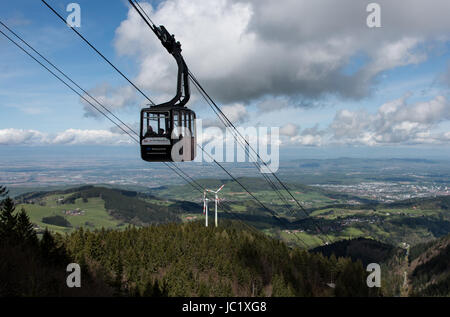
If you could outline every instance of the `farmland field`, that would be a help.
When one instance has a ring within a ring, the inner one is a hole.
[[[42,228],[47,228],[50,230],[61,233],[68,233],[79,227],[85,227],[90,229],[101,228],[116,228],[120,226],[121,222],[109,215],[106,210],[104,201],[100,198],[96,197],[90,198],[84,203],[81,198],[76,200],[74,204],[59,204],[58,199],[64,198],[69,195],[51,195],[44,198],[40,204],[19,204],[16,209],[19,210],[24,207],[32,222]],[[56,215],[63,216],[73,227],[64,227],[43,223],[42,218]],[[78,215],[67,215],[63,213],[63,211],[70,210],[77,210],[84,211],[84,214]]]

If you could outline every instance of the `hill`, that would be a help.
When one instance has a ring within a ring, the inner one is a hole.
[[[242,220],[272,237],[281,239],[289,244],[312,248],[328,243],[360,237],[368,238],[397,246],[404,242],[412,245],[446,235],[450,232],[450,219],[447,212],[448,197],[423,198],[411,199],[389,204],[365,203],[361,200],[356,205],[354,198],[351,205],[346,198],[319,188],[302,185],[287,184],[302,205],[315,205],[320,207],[307,209],[308,217],[291,200],[288,208],[273,191],[266,190],[267,185],[263,179],[253,178],[239,178],[241,182],[246,186],[277,215],[278,220],[248,195],[237,183],[230,180],[220,180],[204,179],[197,181],[207,188],[215,188],[225,182],[221,197],[223,199],[219,208],[219,220]],[[23,207],[37,226],[61,233],[70,232],[81,227],[92,229],[122,229],[128,224],[143,226],[153,224],[173,222],[177,223],[204,219],[202,212],[202,195],[194,190],[188,185],[165,187],[143,193],[129,190],[99,186],[85,186],[59,190],[27,193],[17,196],[16,201],[20,203],[18,210]],[[68,222],[52,222],[42,220],[57,216],[64,217]]]
[[[0,296],[181,296],[185,297],[202,296],[365,296],[377,294],[365,286],[365,272],[360,262],[354,262],[348,258],[326,258],[319,254],[312,254],[298,248],[290,248],[282,241],[273,239],[241,222],[223,221],[221,228],[204,227],[203,223],[197,222],[178,224],[152,225],[140,228],[129,226],[123,230],[108,230],[104,229],[91,231],[81,228],[67,235],[52,234],[47,229],[39,240],[26,211],[14,213],[15,205],[13,200],[7,197],[0,201]],[[65,267],[69,263],[79,264],[83,273],[83,288],[65,288]],[[337,277],[335,289],[327,285],[328,278],[331,274]],[[77,200],[84,190],[76,192],[76,198],[71,193],[61,201]],[[0,187],[0,199],[6,196],[4,188]],[[92,196],[97,188],[86,188]]]
[[[155,292],[171,296],[332,296],[369,296],[372,291],[365,284],[366,273],[360,262],[354,262],[347,258],[327,258],[319,254],[313,254],[297,248],[290,248],[283,242],[269,237],[236,221],[224,221],[220,228],[206,227],[201,223],[169,224],[137,228],[128,228],[122,231],[106,230],[87,231],[80,229],[61,240],[71,257],[78,263],[88,265],[95,276],[104,276],[111,285],[116,285],[118,292],[123,295],[151,295]],[[331,271],[336,278],[336,288],[327,287]]]
[[[222,184],[226,184],[221,194],[231,201],[239,200],[240,201],[253,199],[248,194],[241,186],[241,184],[263,202],[280,206],[284,204],[279,198],[265,179],[256,177],[238,177],[236,181],[229,179],[196,179],[197,183],[208,189],[214,189],[219,188]],[[342,193],[338,193],[317,187],[294,183],[287,183],[286,185],[297,200],[302,201],[306,208],[322,206],[332,203],[346,203],[349,199],[363,203],[369,203],[373,201],[366,199]],[[197,201],[201,198],[198,192],[193,191],[189,184],[174,186],[166,186],[148,190],[152,195],[166,199],[174,199],[188,201]],[[291,199],[287,194],[286,198]]]
[[[33,222],[42,227],[46,227],[57,232],[68,232],[72,231],[71,227],[50,225],[42,221],[43,218],[59,216],[64,216],[74,229],[78,227],[97,228],[119,228],[126,224],[142,226],[154,223],[179,222],[189,219],[202,218],[201,194],[192,190],[191,185],[187,185],[163,187],[151,190],[145,193],[122,189],[91,185],[59,190],[41,191],[22,194],[17,196],[16,200],[29,214]],[[197,181],[207,188],[215,188],[225,184],[222,194],[224,200],[221,206],[221,219],[241,219],[260,229],[282,228],[287,227],[289,223],[305,217],[304,213],[297,208],[286,208],[286,204],[270,189],[265,180],[251,177],[237,179],[256,196],[279,215],[282,223],[273,218],[271,214],[248,195],[237,182],[229,180],[201,179]],[[330,192],[319,188],[296,184],[286,184],[299,201],[306,206],[321,205],[346,202],[350,198],[342,194]],[[302,225],[304,229],[314,229],[316,225],[304,221]],[[81,215],[72,211],[87,211]]]
[[[409,270],[409,279],[411,287],[410,295],[417,296],[450,296],[450,235],[446,236],[427,243],[419,244],[415,246],[411,247],[409,258],[410,263]]]
[[[147,194],[118,189],[93,186],[83,186],[61,190],[45,191],[27,193],[17,196],[15,200],[19,204],[18,209],[24,208],[33,222],[41,228],[47,227],[53,231],[62,233],[71,231],[78,227],[95,228],[120,228],[127,224],[141,226],[154,223],[175,222],[181,222],[180,209],[186,205],[178,202],[172,204]]]
[[[73,203],[78,199],[86,200],[90,198],[99,197],[105,201],[105,209],[115,218],[136,225],[145,225],[153,223],[176,222],[180,222],[180,218],[166,206],[148,201],[154,198],[148,195],[143,195],[133,191],[106,188],[100,187],[89,186],[77,189],[76,188],[75,192],[66,197],[62,200],[62,204]]]
[[[339,208],[352,210],[357,209],[373,210],[380,209],[407,209],[430,210],[450,210],[450,196],[437,196],[435,197],[422,197],[407,199],[389,203],[380,203],[376,201],[366,201],[365,203],[356,205],[354,204],[339,204],[327,205],[309,209],[312,212],[322,210],[330,208]]]
[[[400,201],[393,203],[375,203],[353,205],[349,204],[334,204],[310,210],[310,216],[314,218],[316,223],[321,223],[322,228],[328,228],[327,235],[336,236],[342,239],[358,237],[364,237],[373,239],[397,246],[404,242],[411,245],[432,240],[447,235],[450,231],[450,215],[448,209],[449,196],[439,196],[437,197],[417,198]],[[301,220],[292,222],[302,227],[305,221]]]
[[[186,214],[200,212],[199,203],[161,199],[153,195],[124,190],[91,186],[84,186],[60,191],[30,193],[19,196],[20,207],[26,207],[28,214],[55,231],[71,233],[66,236],[53,236],[64,257],[81,264],[95,277],[101,277],[98,283],[111,294],[111,288],[119,295],[220,296],[316,296],[372,295],[365,286],[365,265],[373,262],[382,264],[383,277],[381,295],[394,296],[408,294],[422,296],[448,295],[450,270],[450,235],[437,240],[433,237],[448,234],[448,220],[442,209],[428,210],[443,205],[441,200],[434,202],[428,199],[401,202],[399,209],[332,209],[315,215],[332,242],[350,235],[363,235],[367,237],[341,241],[314,249],[310,252],[301,250],[291,241],[296,234],[310,245],[324,244],[323,240],[311,241],[318,236],[311,219],[291,222],[284,218],[287,229],[282,231],[261,214],[249,199],[238,205],[245,208],[238,212],[233,205],[227,206],[229,212],[221,214],[220,228],[205,228],[203,222],[180,223]],[[26,252],[16,256],[14,248],[6,244],[2,259],[18,259],[23,264],[14,273],[16,277],[21,275],[21,267],[34,270],[26,260]],[[431,241],[411,246],[407,259],[403,249],[367,238],[372,235],[405,247],[413,241]],[[244,220],[259,225],[260,232],[240,222],[230,221],[232,213],[239,213]],[[45,265],[45,261],[37,254],[36,264]],[[335,290],[328,287],[331,278],[336,285]],[[126,226],[125,223],[133,223],[142,228]]]
[[[360,260],[365,266],[371,263],[381,263],[386,261],[392,256],[396,249],[396,248],[391,245],[387,244],[371,239],[361,238],[339,241],[332,244],[322,246],[312,249],[311,252],[324,254],[322,255],[329,257],[333,254],[337,257],[350,257],[353,261]]]
[[[393,208],[408,208],[412,207],[421,209],[425,210],[429,209],[450,210],[450,196],[436,196],[438,197],[417,198],[409,199],[401,201],[386,204],[382,207]]]

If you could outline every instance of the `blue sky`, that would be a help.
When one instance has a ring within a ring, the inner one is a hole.
[[[0,82],[2,87],[0,96],[2,112],[6,111],[7,115],[0,118],[0,126],[5,127],[23,129],[32,129],[56,132],[69,128],[88,129],[94,127],[108,128],[109,124],[105,120],[87,119],[83,117],[84,112],[79,101],[79,97],[69,90],[27,56],[2,37],[1,52],[2,57]],[[17,32],[35,48],[59,66],[84,88],[88,89],[98,82],[108,81],[112,83],[120,82],[121,78],[104,63],[70,30],[63,25],[50,10],[39,1],[19,1],[2,8],[2,20]],[[106,7],[103,1],[79,1],[82,11],[82,24],[81,31],[103,52],[128,73],[132,74],[133,66],[122,62],[119,58],[115,58],[114,49],[111,44],[115,29],[127,13],[127,6],[120,1],[109,1]],[[64,1],[49,1],[61,14],[65,13]]]
[[[146,7],[157,23],[165,24],[182,43],[186,59],[195,74],[238,126],[276,126],[281,128],[283,145],[290,148],[315,147],[327,148],[360,146],[381,147],[448,148],[450,143],[450,48],[448,19],[443,19],[440,12],[447,9],[446,1],[434,1],[434,8],[428,8],[427,1],[412,0],[424,8],[424,17],[413,26],[405,26],[406,20],[415,15],[417,10],[401,9],[387,1],[381,1],[383,27],[379,30],[368,29],[363,22],[367,14],[363,6],[344,1],[349,10],[341,10],[327,4],[329,0],[317,1],[317,7],[309,3],[310,9],[323,24],[308,19],[308,7],[303,0],[296,4],[280,2],[277,16],[266,13],[274,4],[266,1],[199,1],[172,0],[151,3]],[[77,96],[1,36],[0,43],[0,145],[50,143],[63,133],[60,144],[83,144],[93,142],[83,131],[104,131],[104,141],[118,138],[111,131],[111,123],[89,112]],[[81,8],[81,32],[106,56],[149,95],[161,101],[171,95],[175,86],[175,65],[150,31],[129,12],[127,1],[79,0]],[[127,88],[127,83],[39,1],[20,0],[1,4],[0,19],[68,74],[85,89],[100,97],[102,93],[111,95]],[[133,92],[120,104],[110,106],[127,123],[136,124],[143,98]],[[209,124],[214,124],[213,112],[195,95],[190,106]],[[65,8],[71,1],[49,0],[50,4],[65,17]],[[353,11],[361,13],[355,21],[349,21],[348,14],[354,16]],[[298,15],[298,19],[290,19],[292,12]],[[284,39],[286,28],[292,34]],[[27,138],[17,136],[27,131]],[[301,8],[288,7],[303,4]]]

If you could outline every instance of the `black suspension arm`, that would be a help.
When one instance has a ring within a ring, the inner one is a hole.
[[[175,106],[184,107],[187,102],[189,101],[190,97],[189,70],[180,51],[182,51],[180,42],[176,41],[174,35],[171,35],[164,26],[158,26],[154,25],[140,5],[131,0],[128,0],[129,2],[149,27],[155,34],[169,53],[175,58],[178,68],[176,96],[169,101],[158,106]]]

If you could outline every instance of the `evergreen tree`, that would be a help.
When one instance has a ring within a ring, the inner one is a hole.
[[[119,296],[123,295],[122,289],[123,269],[122,259],[121,258],[119,254],[118,258],[118,262],[115,267],[115,276],[114,281],[112,284],[112,285],[115,289],[114,297],[115,296]]]
[[[346,259],[347,263],[343,269],[336,282],[335,295],[339,297],[356,297],[369,296],[369,289],[366,284],[366,273],[362,267],[362,263],[358,260],[357,262],[353,262],[352,263],[350,259]]]
[[[17,220],[16,229],[17,234],[22,243],[31,244],[29,245],[34,245],[34,246],[38,244],[38,239],[32,224],[25,210],[22,208],[20,212],[17,216]]]
[[[66,253],[64,246],[58,246],[56,242],[54,237],[46,227],[41,240],[39,244],[42,257],[48,264],[57,265],[66,265],[71,262]]]
[[[15,229],[17,222],[17,217],[14,213],[15,207],[14,201],[9,197],[6,197],[0,204],[0,238],[4,241],[9,240],[15,240],[16,236]]]

